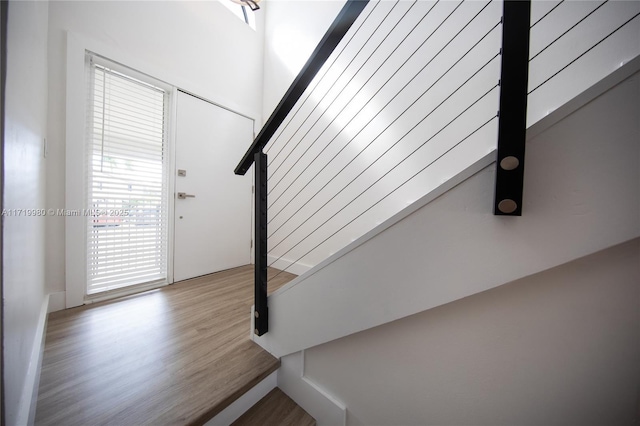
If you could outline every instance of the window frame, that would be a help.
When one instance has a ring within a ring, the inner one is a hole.
[[[161,255],[166,265],[162,273],[164,277],[135,284],[127,285],[113,285],[113,289],[101,290],[92,287],[91,270],[90,262],[86,262],[87,276],[85,292],[85,299],[103,298],[111,293],[118,293],[127,289],[135,289],[139,286],[146,288],[166,285],[171,282],[169,263],[169,222],[172,217],[169,206],[173,194],[170,188],[172,152],[170,142],[169,128],[172,121],[169,115],[170,100],[172,87],[162,82],[131,69],[92,52],[86,51],[85,56],[88,78],[86,114],[88,126],[92,124],[95,105],[93,98],[96,69],[102,68],[104,75],[112,74],[115,79],[127,80],[142,86],[148,85],[149,89],[162,91],[163,103],[162,119],[163,123],[162,134],[162,186],[161,191],[162,209],[165,213],[165,222],[164,230],[166,234],[162,236],[165,242]],[[84,208],[89,210],[95,207],[91,202],[91,190],[95,176],[92,172],[91,161],[93,139],[91,129],[87,127],[85,137],[85,147],[86,151],[83,181],[85,188]],[[98,243],[94,235],[90,235],[88,231],[97,231],[88,225],[93,221],[89,216],[83,215],[86,221],[85,246],[88,261],[92,241]],[[117,236],[123,237],[120,232],[116,232]],[[138,234],[136,229],[134,236]]]
[[[78,177],[85,176],[85,161],[87,154],[85,143],[87,120],[87,91],[89,87],[89,73],[86,64],[86,54],[90,53],[109,60],[113,69],[141,80],[152,79],[169,94],[168,107],[167,140],[170,159],[168,167],[168,190],[170,195],[168,199],[168,251],[167,256],[168,272],[166,285],[173,283],[173,263],[174,201],[175,175],[170,171],[175,169],[175,130],[177,86],[167,83],[168,78],[159,70],[143,61],[138,57],[99,42],[68,31],[67,38],[66,109],[65,200],[64,210],[57,207],[54,220],[64,220],[65,232],[65,307],[69,308],[135,293],[160,286],[156,283],[148,285],[144,284],[107,291],[87,297],[87,259],[85,218],[58,212],[82,211],[86,203],[84,180]]]
[[[247,6],[242,5],[237,3],[230,0],[219,0],[219,2],[235,16],[249,26],[252,30],[256,31],[256,18],[253,10],[249,10],[251,9],[247,10]]]

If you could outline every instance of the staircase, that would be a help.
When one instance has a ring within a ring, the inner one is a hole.
[[[52,315],[49,322],[36,424],[136,423],[221,424],[347,424],[347,411],[360,402],[307,364],[306,351],[320,353],[338,340],[359,339],[366,333],[581,259],[640,237],[637,131],[625,114],[619,122],[606,113],[621,104],[636,112],[632,94],[638,94],[638,2],[583,2],[579,15],[565,2],[533,2],[528,117],[520,117],[526,122],[527,166],[524,170],[524,198],[515,211],[523,217],[494,217],[496,175],[514,165],[496,161],[498,124],[501,2],[415,2],[360,2],[350,1],[343,14],[351,23],[331,28],[342,33],[337,41],[328,33],[323,40],[334,47],[316,52],[325,59],[313,70],[306,66],[281,104],[235,171],[243,173],[256,164],[256,268],[239,271],[243,282],[254,282],[254,292],[234,293],[233,272],[222,273],[209,298],[192,291],[212,284],[197,280],[146,295]],[[83,336],[72,342],[74,333],[121,318],[121,307],[133,318],[145,311],[151,325],[167,324],[166,335],[150,327],[130,336],[106,330],[98,342]],[[231,329],[223,343],[198,347],[226,334],[207,322],[219,315],[230,315],[222,322]],[[105,354],[125,361],[126,366],[104,373],[98,368],[114,364]],[[142,309],[138,303],[156,299],[162,315]],[[142,389],[128,387],[147,368],[151,371]],[[166,353],[144,351],[155,339],[160,348],[178,344]],[[252,302],[254,307],[250,342],[246,320]],[[620,57],[610,57],[610,43],[620,45]],[[390,399],[392,409],[409,402]],[[286,274],[286,269],[305,272],[298,277]],[[315,123],[328,123],[325,129],[311,129]],[[179,330],[172,326],[174,318],[185,327]],[[316,88],[327,100],[312,96]],[[371,57],[379,62],[365,67]],[[268,269],[272,264],[285,272]],[[599,131],[600,116],[605,130]]]
[[[529,2],[473,1],[363,2],[349,0],[234,171],[243,175],[255,162],[255,257],[256,261],[255,334],[259,337],[268,333],[270,315],[266,293],[266,266],[292,271],[306,279],[355,242],[378,232],[383,223],[418,207],[415,201],[441,194],[496,160],[494,189],[484,194],[493,200],[494,215],[522,215],[526,140],[532,127],[640,53],[636,38],[640,24],[639,2],[604,1],[600,3],[535,1]],[[528,38],[510,31],[527,29],[531,36],[530,46],[520,44]],[[300,339],[309,338],[309,333],[299,331]],[[307,302],[317,307],[315,297]]]
[[[531,38],[523,75],[529,74],[528,85],[519,80],[520,93],[505,94],[510,66],[504,61],[511,42],[501,2],[371,2],[343,27],[343,42],[331,44],[327,35],[314,54],[323,57],[321,64],[307,63],[235,171],[243,175],[253,163],[256,171],[256,300],[255,341],[282,360],[278,384],[322,424],[347,424],[347,407],[366,412],[344,377],[326,378],[327,369],[307,372],[307,351],[317,353],[364,338],[365,333],[571,263],[639,238],[638,155],[637,102],[627,93],[638,94],[640,10],[638,2],[532,2],[528,19]],[[260,270],[268,265],[297,272],[300,276],[268,298],[263,290],[267,281]],[[331,56],[320,51],[325,41],[336,49]],[[516,107],[502,99],[516,96]],[[613,120],[607,111],[615,111],[621,120]],[[613,210],[614,199],[625,200]],[[509,117],[514,108],[523,114]]]
[[[638,266],[640,227],[640,130],[637,119],[640,108],[640,58],[635,59],[528,129],[525,215],[508,221],[491,214],[491,199],[496,165],[494,156],[487,156],[434,191],[297,278],[269,297],[270,331],[254,340],[281,360],[279,385],[322,424],[347,424],[347,411],[363,423],[412,424],[474,423],[474,410],[456,411],[454,401],[463,400],[484,415],[483,425],[498,423],[490,407],[514,405],[508,424],[549,423],[566,418],[568,424],[623,424],[634,415],[639,370],[635,367],[638,350],[640,276]],[[607,386],[628,403],[609,403],[601,410],[581,410],[608,396]],[[554,309],[514,306],[516,299],[526,306],[531,291],[547,291],[536,296]],[[489,328],[474,327],[474,316],[489,318],[496,312]],[[445,331],[464,320],[467,327],[458,327],[456,335],[448,336]],[[517,328],[508,326],[523,311],[528,313]],[[588,384],[599,377],[609,385],[601,387]],[[616,260],[613,266],[599,264],[609,258]],[[443,396],[439,392],[444,384],[450,390]],[[496,294],[500,303],[488,303]],[[592,344],[607,350],[587,349]],[[561,409],[552,401],[563,400]],[[621,388],[623,377],[630,378]],[[580,396],[575,392],[580,381]]]

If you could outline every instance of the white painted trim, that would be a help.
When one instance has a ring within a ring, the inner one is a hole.
[[[596,98],[622,82],[640,70],[640,55],[625,63],[621,64],[619,68],[560,107],[530,126],[527,130],[527,141],[532,140],[537,136]]]
[[[165,279],[159,282],[154,282],[124,287],[112,290],[89,295],[84,298],[84,303],[87,304],[95,303],[136,294],[148,291],[159,289],[168,285]]]
[[[342,417],[343,419],[342,425],[346,426],[347,420],[347,408],[345,404],[316,383],[306,376],[306,354],[305,350],[302,350],[302,366],[301,377],[302,381],[314,391],[315,391],[316,397],[322,398],[328,401],[336,406],[338,410],[342,411],[343,415]]]
[[[178,88],[173,86],[170,92],[169,99],[169,121],[169,128],[167,132],[169,152],[168,177],[168,244],[167,263],[168,261],[167,276],[167,283],[172,285],[175,281],[174,276],[175,244],[175,190],[177,170],[176,164],[177,146],[177,124]]]
[[[319,426],[346,426],[347,416],[347,406],[317,384],[305,376],[305,360],[304,350],[281,359],[281,365],[285,366],[285,370],[281,368],[272,374],[277,373],[277,386],[313,417]],[[251,307],[251,323],[250,338],[254,341],[257,337],[253,331],[255,327],[255,305]],[[340,423],[336,423],[337,419],[341,419]]]
[[[342,257],[358,248],[360,246],[415,212],[485,168],[495,162],[496,151],[493,150],[471,165],[410,205],[365,234],[355,240],[340,250],[313,267],[312,267],[302,275],[293,280],[273,293],[270,297],[284,293],[290,289],[321,270],[335,262]]]
[[[400,221],[464,181],[491,164],[495,161],[496,150],[493,150],[467,168],[389,219],[313,267],[301,264],[292,266],[288,270],[298,275],[302,275],[276,291],[272,295],[277,295],[285,292],[295,286],[308,277],[316,273]],[[605,78],[531,126],[527,130],[527,141],[531,140],[560,121],[640,70],[640,55],[624,64],[618,69]],[[282,270],[293,262],[282,259],[272,266]],[[269,255],[269,264],[276,258]]]
[[[309,388],[308,394],[313,397],[327,401],[335,405],[336,409],[341,412],[342,422],[340,423],[342,426],[346,426],[347,422],[347,407],[343,403],[339,401],[333,396],[314,382],[304,375],[301,377],[301,381]],[[325,422],[320,422],[319,425],[326,424]]]
[[[63,292],[57,292],[49,294],[48,313],[59,311],[65,309],[65,302],[66,292],[62,291]]]
[[[50,297],[46,295],[42,303],[39,317],[30,357],[24,385],[19,404],[16,421],[16,425],[33,425],[35,420],[35,413],[38,393],[40,374],[43,356]]]
[[[286,271],[296,275],[301,275],[307,272],[312,269],[312,266],[308,265],[298,262],[294,263],[293,261],[287,259],[281,258],[279,259],[276,257],[268,254],[267,259],[268,264],[273,267],[280,270],[286,270]]]
[[[84,205],[84,191],[83,182],[85,159],[85,147],[83,141],[85,130],[85,112],[86,108],[85,84],[78,84],[85,81],[85,47],[81,39],[72,33],[67,33],[66,90],[66,141],[65,168],[66,172],[65,187],[65,209],[74,210],[81,210]],[[86,272],[86,252],[85,248],[86,229],[82,217],[66,216],[65,224],[66,307],[80,306],[84,303],[85,287],[87,281]],[[76,176],[75,180],[69,177]]]
[[[638,148],[637,127],[633,119],[638,106],[638,72],[592,101],[582,98],[586,105],[573,104],[577,111],[528,142],[525,172],[525,214],[521,217],[493,216],[491,205],[495,180],[495,160],[487,157],[474,164],[479,170],[476,174],[465,171],[469,178],[458,175],[454,179],[462,183],[449,182],[368,234],[270,296],[270,332],[254,340],[277,357],[289,354],[424,311],[562,264],[639,236]],[[617,108],[629,113],[612,115],[606,113]],[[394,284],[393,298],[388,296],[389,282]],[[392,248],[407,245],[402,254]],[[460,259],[464,259],[465,267],[459,268]],[[429,208],[419,208],[431,201]]]
[[[347,410],[346,405],[310,379],[305,376],[304,357],[304,351],[300,351],[281,358],[281,367],[278,371],[278,387],[313,417],[316,421],[318,426],[346,426],[347,416]]]
[[[236,420],[249,409],[267,395],[272,390],[277,387],[277,371],[275,371],[223,410],[205,424],[205,426],[228,426]]]

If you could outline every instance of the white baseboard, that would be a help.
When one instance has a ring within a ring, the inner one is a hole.
[[[277,371],[275,371],[219,413],[205,424],[205,426],[228,426],[236,420],[277,386]]]
[[[316,421],[318,426],[346,426],[347,414],[347,406],[304,375],[304,351],[300,351],[281,358],[281,366],[278,372],[278,387],[313,417]]]
[[[273,267],[280,270],[286,270],[286,271],[296,275],[301,275],[303,274],[313,267],[299,262],[295,263],[294,262],[283,258],[279,259],[276,257],[268,254],[267,260],[268,264]]]
[[[16,424],[21,425],[33,425],[35,420],[35,413],[44,348],[48,309],[49,307],[49,295],[46,295],[42,303],[36,331],[32,348],[24,386],[22,392],[18,409]]]
[[[66,307],[66,291],[61,292],[49,293],[48,313],[64,310]]]

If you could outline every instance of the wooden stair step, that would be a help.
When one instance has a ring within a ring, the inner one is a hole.
[[[234,426],[315,426],[317,421],[283,392],[279,388],[275,388],[246,412],[231,425]]]

